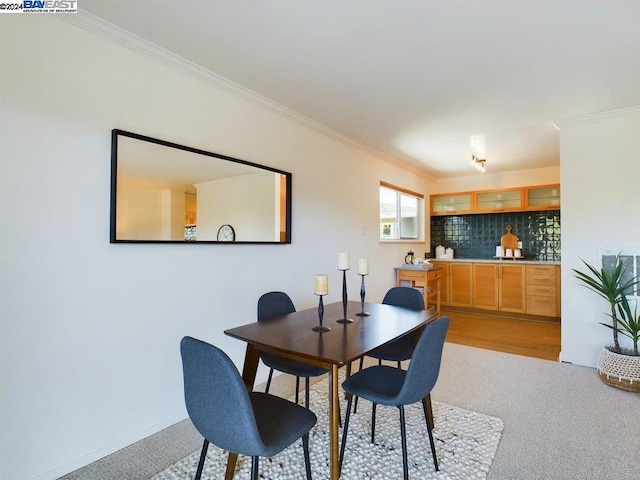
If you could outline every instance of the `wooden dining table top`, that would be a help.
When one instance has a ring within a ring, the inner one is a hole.
[[[331,331],[319,333],[311,329],[319,324],[318,307],[311,308],[225,330],[225,334],[254,345],[258,350],[289,354],[309,363],[320,365],[332,364],[341,366],[361,357],[380,346],[417,330],[438,317],[438,313],[414,310],[384,304],[364,303],[364,310],[370,313],[370,316],[361,317],[356,315],[361,309],[361,302],[349,301],[347,305],[347,318],[353,319],[353,323],[341,324],[336,321],[344,316],[342,302],[331,303],[324,306],[323,324],[330,327]]]

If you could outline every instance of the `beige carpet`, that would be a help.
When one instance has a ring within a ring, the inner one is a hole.
[[[441,373],[432,396],[434,400],[500,418],[505,423],[501,439],[486,480],[611,480],[640,478],[640,395],[616,389],[603,384],[598,378],[595,369],[445,343]],[[147,480],[200,447],[203,441],[188,419],[65,476],[64,480]],[[273,390],[288,396],[293,390],[292,376],[282,375],[274,379]]]
[[[485,479],[498,445],[503,425],[500,419],[434,401],[434,435],[440,470],[435,472],[432,459],[422,407],[419,403],[406,408],[407,436],[410,477],[416,479]],[[352,415],[343,469],[341,479],[369,479],[388,480],[402,477],[402,459],[398,408],[379,406],[376,421],[376,444],[370,444],[371,420],[371,403],[361,400],[357,413]],[[313,477],[318,479],[329,478],[328,399],[328,382],[326,379],[312,386],[311,397],[311,407],[318,417],[318,422],[310,436],[311,461]],[[261,479],[306,479],[301,441],[274,457],[260,460]],[[155,476],[152,480],[186,480],[194,477],[200,452],[197,451]],[[227,457],[225,452],[211,445],[202,479],[220,479],[224,477]],[[250,458],[240,456],[235,479],[246,480],[250,478]]]

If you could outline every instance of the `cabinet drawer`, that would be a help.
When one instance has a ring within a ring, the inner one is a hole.
[[[424,281],[425,277],[425,275],[424,271],[416,271],[402,270],[399,275],[399,279],[402,280],[419,280]]]
[[[527,273],[526,282],[527,286],[533,285],[536,286],[548,286],[555,287],[556,283],[556,279],[555,274],[549,276],[545,275],[535,275]]]
[[[555,276],[555,265],[526,265],[526,271],[527,275],[544,275]]]
[[[437,280],[442,278],[442,270],[438,270],[436,271],[429,271],[428,274],[428,279],[429,281],[433,280]]]
[[[536,315],[555,317],[557,314],[557,305],[555,297],[533,296],[527,296],[527,314]]]
[[[535,285],[527,284],[527,296],[535,296],[552,297],[556,297],[556,287],[553,285]]]

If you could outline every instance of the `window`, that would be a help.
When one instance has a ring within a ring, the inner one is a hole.
[[[379,191],[380,215],[380,240],[417,240],[421,238],[424,224],[423,217],[424,199],[423,195],[382,182],[381,181]]]

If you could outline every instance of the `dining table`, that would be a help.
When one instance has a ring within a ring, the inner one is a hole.
[[[413,310],[391,305],[350,301],[330,303],[323,306],[323,325],[329,327],[330,331],[318,332],[313,330],[319,323],[320,315],[319,308],[311,308],[225,330],[225,334],[247,343],[242,376],[244,382],[249,390],[253,389],[261,351],[267,352],[327,369],[329,381],[330,480],[339,480],[339,395],[338,374],[341,367],[346,366],[349,375],[351,362],[364,356],[373,350],[410,333],[417,342],[423,326],[437,319],[440,315],[435,311]],[[237,454],[229,453],[225,480],[231,480],[234,474]],[[433,424],[430,398],[427,397],[428,421]],[[337,322],[345,317],[354,321],[345,323]],[[369,316],[358,316],[364,312],[368,312]]]

